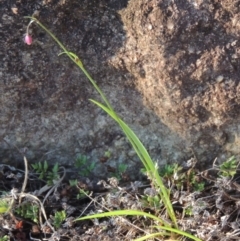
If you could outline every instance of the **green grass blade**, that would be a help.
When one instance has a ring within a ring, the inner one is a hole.
[[[117,211],[113,211],[96,214],[91,215],[79,218],[74,221],[78,221],[91,219],[98,218],[108,217],[117,216],[142,216],[150,218],[160,223],[170,227],[170,224],[165,221],[164,220],[153,215],[148,213],[137,210],[115,210]]]
[[[161,226],[154,226],[154,227],[168,231],[176,233],[182,236],[184,236],[196,241],[202,241],[202,240],[186,232],[182,231],[178,229],[176,229],[169,227],[163,226],[165,227]]]
[[[154,233],[147,235],[144,236],[140,238],[135,239],[134,241],[139,241],[150,240],[148,239],[161,236],[163,237],[170,236],[169,233],[157,232],[159,233]],[[181,234],[181,235],[189,238],[196,241],[202,241],[202,240],[195,237],[189,234],[184,232],[184,234]],[[179,239],[169,239],[172,241],[179,241]],[[175,231],[177,231],[176,228]]]
[[[64,46],[52,32],[48,29],[39,21],[35,17],[29,16],[24,17],[36,22],[42,29],[48,33],[59,46],[63,51],[60,55],[64,53],[80,68],[91,83],[100,95],[103,100],[108,107],[108,108],[113,110],[113,108],[112,107],[103,93],[96,83],[86,70],[83,65],[82,62],[78,56],[71,52],[67,50]]]
[[[92,78],[84,67],[80,59],[77,55],[72,52],[68,51],[60,41],[56,38],[54,34],[50,31],[42,24],[36,18],[28,16],[28,18],[35,22],[44,30],[48,33],[59,46],[63,51],[60,55],[64,53],[81,69],[96,90],[100,95],[105,104],[105,105],[102,104],[93,100],[92,101],[109,114],[119,125],[122,129],[125,134],[142,162],[156,188],[160,188],[159,193],[164,204],[168,214],[172,221],[175,227],[177,228],[177,223],[175,215],[172,206],[169,196],[167,188],[165,187],[154,163],[150,157],[146,149],[138,138],[132,130],[128,127],[126,123],[121,120],[101,90],[96,83]]]
[[[101,90],[83,66],[82,63],[78,57],[73,53],[67,50],[64,46],[55,36],[52,32],[47,29],[44,25],[39,22],[36,18],[29,16],[25,18],[28,18],[34,21],[44,30],[50,35],[63,51],[61,54],[65,53],[74,63],[78,65],[79,68],[83,71],[86,76],[90,81],[94,87],[96,89],[111,112],[111,116],[116,120],[118,120],[118,116],[114,110]],[[155,169],[154,165],[148,153],[145,148],[140,141],[135,138],[136,136],[131,130],[131,129],[126,126],[124,122],[121,121],[117,121],[125,132],[126,133],[128,133],[128,137],[131,137],[130,141],[133,145],[134,149],[138,152],[137,153],[147,170],[152,172],[150,175],[154,173]],[[159,184],[162,181],[158,180]]]
[[[173,222],[175,227],[177,228],[177,223],[176,219],[169,196],[167,189],[163,183],[161,177],[160,177],[158,172],[146,149],[139,139],[126,123],[119,118],[121,117],[116,117],[116,113],[115,115],[112,110],[100,103],[94,100],[91,100],[92,102],[101,108],[119,124],[125,134],[128,138],[137,154],[144,165],[147,171],[150,172],[151,178],[154,182],[155,180],[155,185],[160,188],[160,192],[159,192],[165,206],[170,217]]]
[[[159,237],[159,236],[164,237],[169,236],[169,233],[166,233],[160,232],[158,233],[154,233],[146,235],[140,238],[134,239],[134,241],[142,241],[150,239],[150,238]]]
[[[190,238],[193,240],[198,241],[203,241],[199,239],[190,234],[183,231],[179,230],[175,228],[171,228],[169,224],[165,221],[151,214],[144,212],[136,210],[118,210],[116,211],[112,211],[103,213],[95,214],[79,218],[74,221],[79,221],[92,219],[97,218],[111,217],[118,216],[140,216],[147,217],[156,221],[164,225],[165,226],[153,226],[156,228],[160,229],[174,233]],[[163,233],[158,233],[161,234]]]

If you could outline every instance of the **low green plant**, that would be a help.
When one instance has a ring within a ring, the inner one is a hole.
[[[42,164],[42,162],[35,163],[31,165],[36,173],[38,174],[40,179],[44,179],[47,175],[48,169],[48,164],[45,160]]]
[[[153,196],[148,195],[144,195],[142,198],[142,202],[144,207],[151,208],[158,208],[162,207],[162,203],[160,198],[158,194],[157,194]]]
[[[202,192],[205,188],[205,183],[204,182],[200,182],[200,183],[195,182],[194,186],[193,184],[194,190],[195,191]]]
[[[77,198],[78,200],[86,197],[89,193],[89,191],[85,191],[79,188],[79,193],[77,194]]]
[[[74,180],[69,180],[69,183],[71,187],[77,186],[78,182],[75,178]]]
[[[79,169],[78,174],[83,177],[87,177],[92,173],[95,168],[96,165],[95,162],[89,162],[87,156],[83,155],[79,155],[76,159],[75,163],[75,167]]]
[[[159,171],[161,177],[171,180],[175,177],[173,176],[177,174],[182,170],[182,166],[181,168],[178,164],[167,164],[162,167],[164,168],[161,168],[160,173]]]
[[[69,180],[69,183],[71,187],[77,187],[79,189],[79,193],[77,195],[77,199],[81,199],[87,196],[85,195],[89,193],[90,192],[86,191],[83,190],[77,186],[78,182],[76,179],[74,180]]]
[[[9,203],[5,198],[0,198],[0,214],[4,214],[7,213],[10,208],[11,205]]]
[[[185,180],[186,182],[186,174],[185,176],[182,172],[181,174],[182,167],[177,164],[166,164],[161,168],[160,173],[159,171],[161,177],[167,182],[169,186],[172,186],[173,184],[180,190],[182,187]]]
[[[0,237],[0,241],[9,241],[10,239],[10,237],[6,235],[2,237]]]
[[[122,163],[118,165],[116,169],[116,172],[111,176],[118,178],[116,179],[121,180],[122,176],[122,174],[126,172],[128,166],[126,164]]]
[[[126,164],[120,163],[122,164],[119,164],[118,168],[118,172],[121,174],[125,172],[126,172],[128,166]]]
[[[35,204],[28,202],[24,203],[23,203],[19,206],[15,208],[14,212],[20,216],[21,217],[26,218],[24,219],[29,219],[36,223],[38,223],[39,213],[39,206]]]
[[[53,167],[52,170],[47,173],[47,184],[53,185],[53,182],[59,179],[59,167],[57,162]]]
[[[148,213],[137,210],[120,210],[107,212],[99,214],[91,215],[77,219],[78,221],[83,220],[97,218],[116,216],[140,216],[147,217],[158,223],[157,228],[163,230],[165,235],[168,236],[168,235],[172,237],[181,235],[192,239],[197,241],[201,240],[186,232],[179,230],[176,218],[171,201],[169,195],[169,190],[165,186],[160,176],[157,164],[153,162],[146,149],[134,132],[131,129],[117,114],[114,110],[101,90],[96,83],[89,74],[83,65],[81,61],[77,55],[67,50],[61,42],[42,24],[34,17],[26,17],[31,19],[27,29],[25,40],[26,44],[31,44],[32,39],[28,32],[29,26],[33,23],[37,24],[44,30],[53,38],[63,51],[60,55],[64,54],[68,56],[82,71],[102,98],[103,103],[96,101],[91,99],[90,101],[95,104],[108,114],[112,119],[116,121],[123,131],[140,159],[152,184],[159,193],[161,199],[163,203],[169,218],[172,222],[166,221],[162,218],[153,215]],[[151,234],[152,237],[159,236],[163,232],[159,232]],[[146,240],[149,235],[141,238],[141,240]]]
[[[196,173],[193,169],[189,169],[187,172],[182,172],[182,170],[183,168],[177,164],[167,164],[161,169],[160,174],[162,178],[166,179],[166,181],[170,182],[170,185],[175,184],[178,190],[181,190],[183,186],[187,186],[188,189],[192,189],[195,191],[203,191],[205,186],[205,184],[204,182],[200,182]]]
[[[54,181],[59,179],[59,168],[58,163],[55,164],[51,170],[50,169],[47,162],[45,160],[42,164],[42,162],[37,162],[39,163],[32,164],[32,166],[35,172],[39,175],[39,179],[44,180],[46,180],[48,185],[50,186],[53,185]]]
[[[57,211],[54,216],[53,219],[53,225],[56,229],[60,228],[61,224],[65,221],[66,217],[66,213],[65,210],[61,210],[63,211]]]
[[[219,166],[219,173],[217,173],[221,176],[226,177],[233,178],[237,171],[238,165],[238,163],[235,157],[236,156],[232,156],[224,162]]]
[[[189,183],[193,189],[195,191],[199,191],[199,192],[203,191],[205,187],[205,183],[200,181],[199,182],[198,176],[197,176],[195,171],[193,170],[191,170],[191,171],[188,176],[190,177],[188,177],[189,179]]]
[[[191,206],[187,206],[189,207],[184,208],[183,213],[184,211],[184,216],[193,216],[193,207]]]
[[[111,157],[111,153],[108,149],[108,151],[105,151],[104,156],[104,157],[109,158]]]

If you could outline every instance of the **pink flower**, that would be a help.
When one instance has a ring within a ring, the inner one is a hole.
[[[27,45],[31,45],[33,40],[32,41],[32,37],[28,34],[26,34],[24,40],[24,41]]]

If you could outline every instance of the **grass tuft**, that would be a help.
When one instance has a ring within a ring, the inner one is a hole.
[[[176,217],[173,208],[170,198],[170,190],[166,188],[161,177],[160,178],[158,167],[157,165],[151,158],[145,147],[136,135],[126,123],[120,118],[111,105],[104,94],[90,75],[85,68],[83,64],[78,56],[72,52],[68,51],[61,42],[57,39],[55,35],[50,32],[43,24],[33,17],[25,17],[31,20],[28,27],[33,23],[35,23],[48,33],[59,46],[63,52],[58,55],[66,54],[81,70],[102,98],[103,103],[91,99],[90,101],[96,105],[104,111],[114,120],[115,120],[126,136],[131,144],[136,153],[141,161],[152,184],[158,192],[161,199],[164,205],[168,217],[164,219],[148,213],[137,210],[120,210],[91,215],[79,218],[75,221],[79,221],[89,219],[106,217],[117,216],[140,216],[147,217],[157,222],[157,228],[164,231],[158,232],[149,235],[136,240],[145,240],[151,237],[161,236],[163,235],[172,237],[183,236],[187,237],[193,240],[200,241],[200,239],[186,232],[179,230]],[[169,221],[165,221],[168,219]]]

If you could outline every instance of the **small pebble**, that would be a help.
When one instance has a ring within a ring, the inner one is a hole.
[[[216,81],[219,83],[223,81],[224,77],[221,75],[220,75],[216,77]]]

